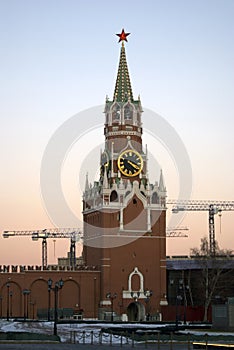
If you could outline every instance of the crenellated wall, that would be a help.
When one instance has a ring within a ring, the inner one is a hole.
[[[79,265],[75,266],[75,267],[67,265],[66,266],[52,265],[45,267],[37,265],[10,265],[0,265],[0,273],[21,273],[31,271],[78,271],[82,270],[89,271],[93,271],[98,269],[97,266],[93,266]]]

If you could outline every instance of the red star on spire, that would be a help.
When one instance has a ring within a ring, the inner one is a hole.
[[[119,42],[122,41],[126,41],[127,43],[127,36],[131,34],[129,33],[125,33],[124,29],[121,30],[123,31],[119,34],[115,34],[118,36],[119,36]]]

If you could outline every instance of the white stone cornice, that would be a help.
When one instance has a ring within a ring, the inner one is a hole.
[[[106,137],[115,136],[127,136],[125,135],[130,136],[136,136],[140,137],[142,136],[140,132],[136,131],[132,131],[120,130],[122,131],[118,130],[120,131],[109,131],[106,133]]]

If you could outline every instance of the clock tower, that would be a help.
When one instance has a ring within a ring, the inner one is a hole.
[[[142,141],[142,107],[140,97],[134,101],[130,80],[124,44],[129,34],[122,30],[121,34],[117,34],[121,45],[119,64],[113,99],[106,98],[105,109],[105,124],[104,128],[105,146],[100,155],[100,178],[91,185],[87,175],[83,201],[84,237],[84,249],[83,253],[86,265],[96,265],[100,270],[100,297],[99,304],[100,318],[107,311],[113,311],[119,315],[126,314],[129,320],[136,321],[144,320],[147,315],[153,316],[160,312],[162,305],[167,305],[166,296],[166,189],[161,171],[159,180],[152,185],[149,180],[147,148],[143,150]]]

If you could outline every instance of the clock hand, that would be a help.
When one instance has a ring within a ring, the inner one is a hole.
[[[141,168],[132,162],[128,160],[128,162],[131,166],[137,170],[138,170]]]

